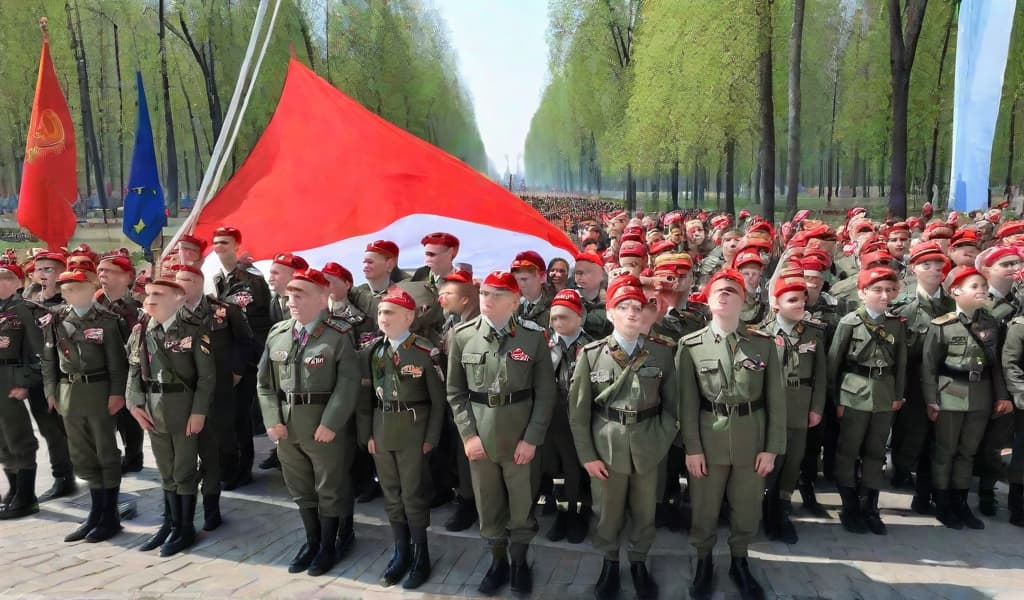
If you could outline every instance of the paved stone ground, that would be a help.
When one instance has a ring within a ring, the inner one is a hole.
[[[238,491],[225,493],[221,504],[226,524],[213,533],[201,533],[196,547],[169,559],[161,559],[156,551],[142,554],[137,547],[157,528],[162,501],[154,463],[147,447],[147,470],[125,480],[121,489],[139,500],[139,516],[125,523],[124,531],[107,544],[63,543],[62,539],[87,513],[88,493],[44,504],[38,516],[0,523],[0,596],[7,598],[348,598],[433,598],[477,596],[475,589],[490,560],[475,528],[463,534],[449,534],[438,525],[430,534],[434,576],[415,594],[375,584],[390,555],[390,535],[381,500],[357,506],[357,543],[351,555],[329,574],[318,578],[287,574],[286,566],[302,542],[301,524],[277,471],[257,472],[254,483]],[[1005,509],[981,531],[952,531],[909,511],[910,496],[885,492],[882,498],[883,514],[890,531],[888,537],[846,535],[836,520],[807,518],[796,504],[799,544],[791,546],[759,539],[752,548],[753,565],[771,598],[882,599],[893,598],[922,599],[1024,598],[1024,531],[1008,525]],[[590,598],[602,562],[586,544],[549,543],[543,536],[551,517],[541,517],[541,532],[532,550],[536,598]],[[660,530],[650,562],[665,599],[684,599],[696,558],[684,535]],[[722,528],[716,555],[716,600],[740,597],[728,578],[727,532]],[[38,489],[45,490],[50,483],[44,443]],[[621,598],[634,598],[625,561]],[[434,512],[434,522],[440,526],[452,510],[446,506]],[[838,496],[833,492],[820,495],[825,505],[838,506]],[[269,440],[257,438],[257,457],[265,456]],[[1001,503],[1005,506],[1005,487],[1001,489]]]

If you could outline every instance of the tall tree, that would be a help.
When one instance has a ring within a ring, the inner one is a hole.
[[[772,41],[772,8],[773,0],[757,0],[756,9],[758,20],[757,34],[759,55],[758,62],[758,85],[761,138],[759,157],[762,189],[762,214],[770,222],[775,223],[775,154],[776,150],[775,137],[775,116],[773,92]]]
[[[892,95],[892,118],[889,211],[893,217],[904,218],[907,213],[908,116],[911,73],[928,2],[927,0],[888,0],[888,18],[890,38],[890,56]]]
[[[158,28],[160,63],[161,86],[162,90],[164,109],[166,153],[165,157],[166,171],[164,180],[165,198],[170,204],[170,209],[172,216],[177,216],[179,198],[178,185],[178,172],[177,155],[167,64],[166,26],[165,11],[165,0],[159,0],[159,23]]]
[[[91,157],[91,165],[97,188],[97,194],[106,222],[106,212],[108,205],[105,183],[103,161],[99,151],[99,146],[93,120],[86,53],[82,34],[81,19],[76,3],[74,10],[75,16],[72,20],[72,5],[65,3],[65,9],[72,52],[76,61],[82,119],[82,126],[87,148],[87,157]],[[88,198],[86,198],[86,209],[88,206]]]
[[[794,0],[794,16],[789,41],[788,80],[787,150],[786,218],[791,218],[796,212],[798,208],[797,200],[800,180],[800,156],[801,64],[805,0]]]

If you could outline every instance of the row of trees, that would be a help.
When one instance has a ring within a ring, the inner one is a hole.
[[[39,57],[39,17],[48,16],[52,56],[75,120],[79,155],[80,189],[84,197],[95,198],[103,206],[116,206],[127,179],[137,110],[134,71],[140,71],[147,89],[163,183],[169,203],[197,191],[226,112],[259,4],[257,0],[36,0],[0,3],[0,163],[0,196],[17,193]],[[271,41],[233,151],[228,174],[247,156],[277,105],[290,53],[375,113],[455,155],[482,171],[487,169],[487,160],[466,89],[458,79],[454,56],[440,15],[421,0],[370,2],[338,0],[283,0]]]
[[[891,212],[906,215],[908,194],[913,203],[931,197],[935,185],[944,199],[948,182],[958,0],[754,0],[744,1],[696,0],[552,0],[549,17],[550,78],[525,143],[526,180],[530,186],[579,191],[624,190],[628,204],[634,207],[637,183],[654,192],[670,190],[672,204],[677,206],[679,181],[697,203],[712,186],[732,209],[737,189],[744,186],[770,217],[774,214],[776,190],[785,192],[787,213],[795,212],[800,188],[814,188],[830,202],[841,187],[844,195],[888,197]],[[993,156],[992,183],[1010,185],[1020,173],[1020,156],[1015,152],[1016,120],[1024,93],[1024,19],[1019,18],[1013,33]],[[1018,13],[1024,12],[1024,0],[1019,0]]]

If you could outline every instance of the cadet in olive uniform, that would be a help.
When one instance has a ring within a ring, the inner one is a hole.
[[[457,326],[450,336],[447,395],[469,459],[482,536],[491,546],[492,562],[479,587],[481,593],[492,594],[510,579],[508,553],[512,557],[511,585],[513,592],[528,593],[532,590],[532,577],[526,558],[528,546],[537,529],[533,508],[540,468],[534,459],[537,446],[543,444],[557,396],[554,374],[544,330],[533,322],[520,320],[514,316],[520,301],[519,289],[513,274],[496,271],[488,275],[480,289],[481,317]]]
[[[548,327],[549,311],[554,292],[546,283],[546,265],[542,257],[536,251],[525,251],[517,254],[511,265],[510,271],[516,279],[522,294],[517,316],[521,319],[533,322],[545,329]]]
[[[23,270],[14,262],[0,262],[0,385],[5,392],[0,399],[0,458],[9,486],[0,506],[0,519],[20,518],[38,512],[38,502],[35,492],[36,454],[38,447],[26,402],[30,388],[39,382],[38,356],[41,350],[41,333],[23,299],[17,292],[24,278]]]
[[[605,295],[602,289],[604,274],[603,260],[596,253],[578,253],[575,258],[574,279],[576,288],[582,299],[585,317],[583,325],[583,329],[591,338],[596,339],[605,337],[611,333],[612,327],[606,316],[605,305]]]
[[[261,272],[250,265],[240,262],[238,254],[242,238],[241,232],[233,227],[218,227],[212,237],[213,251],[220,263],[220,268],[213,278],[213,287],[219,300],[236,304],[242,309],[253,332],[256,348],[263,348],[271,325],[270,312],[271,296],[269,287]],[[224,473],[225,479],[223,488],[230,491],[251,482],[254,459],[253,434],[263,429],[259,422],[260,412],[256,396],[256,364],[253,360],[234,389],[235,407],[235,436],[238,446],[237,468],[234,463],[228,464],[229,471]]]
[[[382,298],[378,306],[378,326],[385,336],[362,349],[360,359],[369,388],[359,409],[359,440],[374,458],[395,542],[395,551],[381,578],[381,585],[394,586],[409,572],[403,588],[416,589],[429,578],[431,567],[426,534],[430,521],[430,498],[431,494],[427,456],[439,443],[446,402],[443,378],[439,364],[440,351],[424,338],[408,331],[416,315],[417,304],[408,293],[396,288]]]
[[[161,556],[171,556],[193,545],[195,540],[194,520],[199,480],[198,455],[198,435],[203,429],[215,388],[216,366],[210,351],[208,331],[176,317],[184,302],[184,290],[176,281],[157,278],[147,285],[144,309],[148,316],[134,327],[128,344],[129,376],[126,396],[133,415],[149,436],[162,481],[165,501],[165,513],[170,515],[153,537],[142,546],[143,551],[154,548],[162,536]]]
[[[925,338],[933,319],[955,310],[955,304],[942,287],[949,262],[938,243],[931,241],[918,243],[911,249],[909,265],[915,276],[916,287],[905,303],[893,306],[893,313],[906,319],[908,342],[908,368],[907,379],[912,385],[906,386],[907,403],[895,417],[892,434],[893,488],[914,487],[915,493],[911,508],[921,514],[931,514],[931,455],[934,438],[921,387],[913,384],[921,380],[921,361]],[[917,480],[913,482],[910,474],[913,469],[917,472]]]
[[[593,340],[583,328],[584,318],[583,300],[576,290],[564,289],[554,296],[550,310],[550,353],[558,388],[558,403],[553,413],[544,444],[541,449],[544,476],[552,478],[559,476],[563,477],[562,494],[567,502],[565,511],[558,508],[554,523],[546,535],[550,541],[560,541],[567,537],[570,543],[581,543],[586,536],[589,525],[590,502],[579,503],[585,499],[584,480],[585,472],[581,466],[571,432],[569,417],[570,412],[569,399],[570,383],[581,349]]]
[[[289,566],[289,573],[307,570],[310,575],[317,576],[327,572],[336,564],[339,529],[351,540],[350,522],[340,527],[346,508],[346,495],[351,494],[349,475],[355,442],[350,422],[355,413],[360,387],[360,370],[349,325],[329,318],[327,308],[328,282],[320,271],[310,269],[296,272],[287,288],[292,318],[273,326],[259,365],[259,397],[269,437],[278,443],[278,453],[286,485],[299,510],[306,533],[306,542]]]
[[[859,296],[864,305],[840,320],[828,357],[828,379],[839,399],[837,411],[841,424],[836,461],[836,479],[843,505],[841,517],[844,528],[853,533],[864,533],[869,530],[879,536],[887,532],[878,512],[879,491],[882,487],[886,445],[894,414],[903,405],[907,358],[906,329],[902,319],[887,312],[888,305],[899,293],[898,274],[892,268],[876,267],[861,271],[859,278]],[[855,469],[858,458],[862,461],[862,484],[867,494],[865,506],[861,509],[855,479]]]
[[[748,547],[758,529],[765,478],[773,470],[776,457],[785,453],[786,421],[786,401],[778,355],[771,335],[743,326],[740,316],[746,291],[743,275],[733,269],[724,269],[711,277],[703,289],[713,317],[709,326],[682,338],[675,358],[681,408],[680,416],[693,509],[693,521],[690,535],[698,560],[690,592],[694,598],[710,597],[713,581],[712,552],[717,538],[716,531],[723,498],[727,499],[731,508],[729,545],[732,558],[729,575],[745,597],[763,597],[763,590],[750,571],[747,557]]]
[[[996,400],[1006,400],[1009,396],[1002,374],[1001,339],[1001,324],[986,311],[987,281],[974,267],[956,267],[949,275],[949,290],[956,302],[956,310],[934,319],[924,343],[921,371],[922,392],[935,428],[932,462],[932,473],[937,519],[949,528],[958,529],[966,526],[972,529],[984,529],[984,524],[972,514],[967,502],[967,497],[973,472],[974,459]]]
[[[586,345],[579,356],[569,393],[570,424],[579,460],[590,475],[599,500],[599,521],[593,536],[594,547],[604,556],[603,567],[594,591],[597,598],[614,598],[619,589],[619,539],[628,514],[630,522],[628,557],[631,564],[631,574],[638,599],[656,598],[659,587],[646,568],[647,555],[655,537],[655,509],[657,501],[659,467],[678,432],[678,401],[672,352],[667,346],[640,337],[642,312],[648,301],[636,277],[624,274],[609,284],[607,308],[615,330],[609,337]]]
[[[233,473],[238,463],[238,445],[234,429],[235,389],[253,359],[254,347],[253,333],[240,307],[220,300],[211,295],[203,295],[204,276],[198,265],[174,265],[175,279],[185,290],[185,302],[177,316],[184,321],[209,331],[211,355],[215,358],[216,370],[215,391],[204,429],[199,433],[199,453],[201,469],[204,522],[203,529],[210,532],[222,524],[220,508],[221,483],[227,473]]]
[[[764,529],[768,537],[791,545],[799,541],[796,531],[788,516],[792,494],[796,486],[805,449],[808,427],[819,425],[825,404],[827,359],[825,335],[825,325],[819,321],[805,318],[807,283],[801,276],[783,276],[772,283],[773,306],[777,318],[764,329],[774,336],[786,384],[787,410],[786,455],[778,457],[773,472],[769,477],[763,512]]]
[[[128,367],[123,343],[125,326],[119,317],[94,303],[96,286],[84,271],[62,272],[58,281],[68,304],[55,311],[51,326],[44,329],[44,348],[41,362],[44,390],[49,403],[63,416],[73,463],[79,476],[90,484],[91,507],[86,521],[65,538],[66,542],[80,541],[99,542],[110,538],[121,530],[117,505],[121,474],[121,459],[116,440],[116,415],[124,406]]]
[[[740,319],[744,324],[759,327],[770,314],[767,299],[767,294],[763,291],[762,281],[765,263],[757,249],[742,249],[735,257],[733,267],[741,273],[745,281],[746,293]]]
[[[1014,413],[1015,425],[1013,454],[1007,473],[1007,479],[1009,484],[1008,505],[1010,513],[1009,522],[1018,527],[1024,527],[1024,317],[1018,317],[1012,320],[1007,331],[1002,353],[1002,363],[1005,383],[1013,398],[1016,409]]]

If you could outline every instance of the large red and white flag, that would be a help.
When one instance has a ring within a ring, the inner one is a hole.
[[[243,165],[201,211],[193,234],[207,240],[219,225],[234,226],[243,233],[242,249],[253,257],[258,267],[283,250],[299,254],[317,269],[328,261],[340,262],[358,276],[364,248],[371,240],[390,239],[400,247],[399,267],[412,268],[424,264],[420,239],[429,232],[442,231],[456,235],[462,243],[456,262],[470,263],[477,274],[508,268],[516,253],[525,250],[537,250],[544,258],[571,257],[575,249],[568,237],[525,202],[447,153],[375,115],[292,58],[278,106],[267,127]]]

